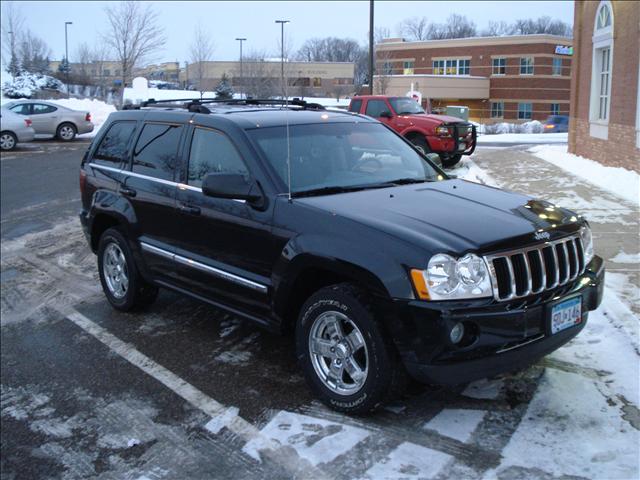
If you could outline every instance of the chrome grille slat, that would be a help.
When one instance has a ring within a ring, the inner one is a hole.
[[[538,244],[511,251],[488,255],[484,257],[489,270],[495,299],[499,301],[505,301],[541,293],[572,282],[585,271],[584,252],[579,235],[575,234],[561,239]]]

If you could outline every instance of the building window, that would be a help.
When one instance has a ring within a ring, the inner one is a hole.
[[[104,69],[103,71],[105,76],[110,76],[111,74],[110,75],[110,70],[108,69]]]
[[[532,103],[518,103],[518,119],[524,119],[528,120],[532,118]]]
[[[504,75],[506,72],[506,59],[504,58],[494,58],[492,61],[492,74],[495,75]]]
[[[534,71],[534,61],[533,57],[523,57],[521,58],[520,59],[520,75],[533,75]]]
[[[433,60],[433,74],[438,75],[470,75],[470,60],[466,59],[447,59],[445,60]]]
[[[404,61],[403,64],[403,74],[406,75],[413,75],[414,73],[414,61]]]
[[[432,62],[433,66],[433,74],[436,75],[444,75],[445,71],[445,61],[443,60],[437,60]]]
[[[559,115],[560,113],[560,104],[556,103],[552,103],[551,105],[550,112],[551,115]]]
[[[387,61],[383,63],[383,75],[393,75],[393,69],[394,71],[393,64],[393,63]]]
[[[562,59],[560,58],[553,58],[552,61],[552,75],[557,76],[562,75]]]
[[[314,77],[313,80],[313,87],[321,87],[322,85],[322,79],[319,77]]]
[[[590,134],[596,138],[608,139],[608,127],[611,98],[611,78],[613,55],[613,35],[614,19],[610,1],[601,1],[596,14],[594,33],[592,39],[593,47],[590,106]]]
[[[503,118],[504,116],[504,102],[491,102],[491,118]]]

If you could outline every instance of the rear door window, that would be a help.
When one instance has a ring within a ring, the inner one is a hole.
[[[359,113],[361,108],[362,102],[362,100],[352,100],[352,101],[349,107],[349,111]]]
[[[33,110],[32,114],[36,115],[37,114],[43,114],[52,113],[58,110],[54,106],[42,104],[33,104]]]
[[[107,132],[100,142],[93,156],[93,162],[104,165],[116,168],[128,160],[128,151],[131,138],[135,130],[136,125],[136,121],[120,121],[112,124]]]
[[[135,146],[133,153],[133,160],[132,171],[141,174],[164,180],[173,180],[176,167],[178,160],[178,149],[183,127],[179,125],[146,123],[144,126]]]
[[[210,173],[221,173],[248,174],[248,170],[238,152],[229,139],[224,135],[216,131],[202,128],[195,128],[190,149],[188,171],[188,184],[197,187],[201,187],[204,177]]]

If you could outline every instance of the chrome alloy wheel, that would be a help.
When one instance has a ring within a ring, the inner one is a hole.
[[[59,130],[59,136],[64,140],[72,140],[75,134],[74,128],[68,125],[63,125]]]
[[[362,388],[367,378],[369,361],[367,348],[362,334],[354,322],[345,315],[336,311],[326,311],[316,318],[311,328],[309,336],[309,352],[314,370],[323,384],[333,392],[344,396],[354,394]]]
[[[103,257],[103,274],[110,293],[116,298],[121,299],[126,295],[128,289],[129,281],[126,259],[120,247],[115,243],[109,243],[104,250]]]
[[[16,141],[15,143],[15,139],[12,134],[7,133],[2,135],[0,138],[0,148],[3,150],[10,150],[14,148]]]

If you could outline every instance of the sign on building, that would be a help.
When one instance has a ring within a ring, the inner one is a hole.
[[[569,46],[557,45],[555,48],[555,54],[562,55],[569,55],[569,56],[573,55],[573,46]]]

